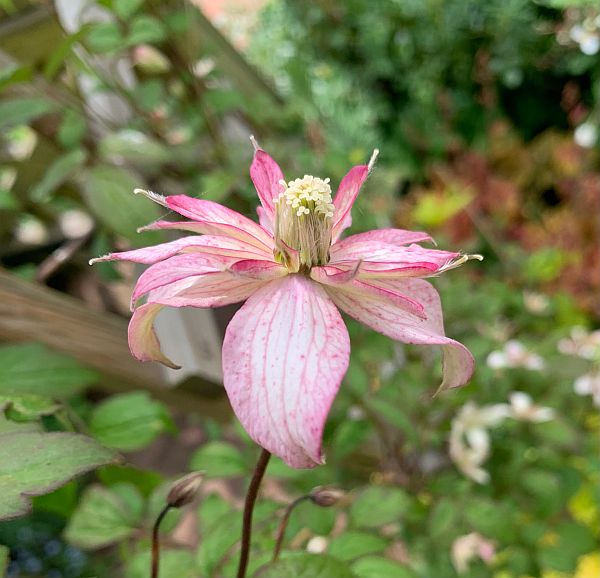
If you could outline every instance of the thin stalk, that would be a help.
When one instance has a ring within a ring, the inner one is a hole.
[[[295,507],[304,501],[312,497],[309,495],[305,495],[296,499],[287,506],[283,516],[280,521],[277,532],[276,544],[275,544],[273,556],[273,562],[277,561],[281,550],[290,516]]]
[[[259,488],[271,456],[269,451],[262,449],[260,456],[255,467],[253,475],[246,496],[243,515],[241,546],[240,556],[237,574],[237,578],[245,578],[248,564],[251,537],[253,512]]]
[[[167,513],[171,508],[171,506],[167,504],[160,512],[154,524],[152,532],[152,548],[151,571],[151,578],[158,578],[159,571],[160,553],[159,532],[159,528],[162,521]]]

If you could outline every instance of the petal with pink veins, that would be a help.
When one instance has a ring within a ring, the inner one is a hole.
[[[343,178],[333,201],[335,208],[332,233],[332,242],[335,243],[343,231],[351,225],[351,209],[362,185],[368,176],[368,165],[359,165],[352,168]]]
[[[235,257],[242,259],[272,259],[272,255],[242,241],[230,237],[205,235],[199,236],[194,235],[177,239],[173,241],[152,246],[129,251],[113,253],[90,260],[90,264],[106,261],[127,261],[145,264],[153,264],[166,259],[180,253],[202,253]]]
[[[273,235],[273,223],[268,215],[266,211],[262,206],[258,206],[256,209],[260,225],[272,235]]]
[[[147,298],[147,302],[176,307],[188,307],[211,308],[225,306],[245,300],[269,281],[253,279],[236,275],[229,271],[212,272],[187,277],[149,291]]]
[[[433,240],[427,233],[390,228],[385,229],[376,229],[361,233],[355,234],[341,240],[336,243],[336,250],[341,250],[349,247],[356,243],[368,241],[380,242],[395,245],[405,245],[423,242],[433,242]]]
[[[438,293],[429,282],[419,279],[396,279],[376,282],[380,287],[393,290],[420,303],[427,317],[423,319],[409,313],[392,300],[381,296],[375,296],[369,291],[355,289],[347,290],[340,286],[327,286],[326,290],[336,305],[353,318],[379,332],[393,339],[410,344],[441,345],[443,353],[443,381],[439,390],[461,386],[468,382],[474,370],[474,360],[468,349],[460,343],[445,336],[441,305]]]
[[[233,318],[226,331],[223,348],[224,384],[236,415],[254,441],[295,468],[310,468],[322,463],[322,433],[329,410],[348,366],[350,348],[349,337],[341,316],[321,286],[301,275],[290,275],[282,279],[271,282],[251,296]]]
[[[235,211],[215,202],[191,197],[184,195],[165,196],[165,201],[168,207],[180,214],[191,219],[197,223],[215,227],[219,225],[225,225],[244,233],[253,240],[252,244],[260,243],[269,248],[273,248],[273,240],[271,235],[257,223]],[[208,234],[218,234],[213,231],[207,231]]]
[[[250,175],[256,189],[264,211],[262,220],[271,225],[271,230],[274,221],[275,205],[275,200],[282,191],[282,187],[279,181],[284,179],[284,175],[277,163],[263,149],[258,149],[255,153],[250,169]]]
[[[200,276],[216,272],[224,271],[235,262],[238,258],[219,255],[193,254],[183,254],[174,256],[148,267],[140,276],[134,288],[131,299],[133,303],[150,291],[158,288],[187,278]]]
[[[162,353],[159,341],[153,328],[155,318],[162,308],[162,305],[154,304],[144,304],[135,310],[129,323],[128,332],[129,347],[133,356],[140,361],[154,361],[159,362],[173,369],[179,369],[180,366],[176,365]]]
[[[279,263],[260,260],[247,259],[236,262],[229,267],[230,272],[243,277],[261,280],[270,280],[282,277],[288,274],[287,268]]]

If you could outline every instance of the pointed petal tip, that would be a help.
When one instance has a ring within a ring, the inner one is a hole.
[[[165,196],[159,194],[152,191],[139,188],[135,188],[133,192],[135,194],[141,194],[145,196],[151,200],[163,206],[168,207]]]
[[[250,137],[249,137],[252,144],[255,152],[262,150],[260,146],[254,136],[255,135],[250,135]]]
[[[379,155],[379,149],[375,148],[368,163],[368,172],[370,173],[373,169],[376,161]]]
[[[97,263],[102,262],[109,261],[111,258],[111,254],[107,254],[96,258],[93,258],[88,260],[88,264],[91,266]]]

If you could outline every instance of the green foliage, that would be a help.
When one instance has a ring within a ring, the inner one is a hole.
[[[334,576],[337,578],[355,578],[355,576],[346,565],[336,559],[323,555],[298,554],[296,555],[291,555],[275,563],[264,567],[258,570],[254,575],[255,578],[328,578]]]
[[[130,451],[142,448],[150,443],[161,433],[168,430],[173,431],[173,424],[164,405],[151,399],[145,391],[112,396],[112,397],[95,407],[90,418],[90,433],[105,446],[125,451]]]
[[[224,477],[246,475],[249,469],[241,452],[236,448],[230,444],[223,442],[216,441],[205,444],[195,452],[190,463],[190,469],[198,471],[205,471],[208,476],[213,477]]]
[[[115,455],[92,440],[78,434],[25,432],[0,434],[0,519],[9,519],[26,513],[30,507],[28,497],[50,492],[73,478],[101,465],[114,461]]]

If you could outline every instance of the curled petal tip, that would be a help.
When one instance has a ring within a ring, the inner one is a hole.
[[[142,194],[151,200],[163,206],[168,207],[165,197],[152,191],[146,190],[140,188],[136,188],[133,192],[136,194]]]
[[[378,157],[379,153],[379,149],[374,149],[368,164],[368,171],[371,172]]]
[[[465,254],[452,261],[451,261],[439,269],[436,273],[441,273],[459,267],[468,261],[473,260],[481,261],[485,258],[479,254]]]
[[[254,136],[255,135],[250,135],[250,137],[249,137],[252,144],[255,152],[259,150],[262,150],[260,146]]]
[[[89,259],[88,263],[89,265],[93,265],[96,263],[105,261],[109,260],[110,256],[110,254],[108,254],[100,257]]]

